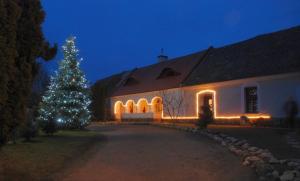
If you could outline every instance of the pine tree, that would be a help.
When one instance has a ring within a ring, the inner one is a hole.
[[[85,127],[89,122],[91,118],[90,112],[88,108],[91,102],[90,98],[90,94],[86,79],[84,74],[80,68],[80,64],[81,60],[78,60],[78,50],[75,45],[75,37],[70,37],[72,38],[67,39],[65,44],[63,48],[64,59],[60,62],[58,71],[55,76],[51,81],[49,89],[43,99],[41,110],[40,110],[42,121],[45,121],[56,120],[60,127],[70,129],[80,129]]]
[[[56,103],[56,99],[55,95],[57,86],[55,77],[51,77],[50,82],[50,86],[49,84],[48,89],[42,99],[42,100],[39,111],[39,115],[38,119],[41,125],[42,129],[45,133],[50,135],[56,132],[57,130],[56,115],[57,109]]]

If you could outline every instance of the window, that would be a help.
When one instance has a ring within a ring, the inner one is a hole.
[[[148,112],[148,104],[146,100],[143,99],[139,101],[138,104],[138,109],[139,113],[144,113]]]
[[[162,102],[161,98],[156,97],[156,99],[155,97],[152,101],[152,109],[153,113],[161,113],[162,111]]]
[[[166,78],[167,77],[176,76],[180,75],[180,73],[175,71],[176,70],[174,70],[170,68],[164,68],[160,74],[157,78],[158,79]]]
[[[257,113],[258,111],[258,100],[257,91],[257,87],[248,87],[246,88],[245,89],[245,112],[248,113]]]
[[[129,101],[129,103],[128,101],[126,105],[127,107],[127,113],[133,113],[134,111],[134,105],[133,101]]]

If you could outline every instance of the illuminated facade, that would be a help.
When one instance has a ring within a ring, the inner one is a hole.
[[[283,108],[289,98],[294,99],[300,106],[300,53],[299,49],[300,35],[300,27],[296,27],[291,29],[258,37],[239,43],[219,48],[209,48],[203,51],[171,60],[166,60],[166,55],[164,60],[152,65],[133,70],[129,73],[120,81],[119,85],[109,98],[111,114],[113,119],[121,121],[132,120],[180,120],[184,121],[189,120],[197,120],[201,114],[203,106],[209,106],[216,121],[221,121],[240,120],[246,117],[251,120],[257,120],[259,119],[268,120],[285,117],[285,113]]]
[[[199,118],[199,114],[201,111],[201,106],[207,104],[212,108],[213,114],[215,119],[224,121],[229,120],[240,120],[242,116],[255,120],[260,119],[268,120],[272,118],[281,118],[285,116],[284,114],[283,106],[290,96],[296,97],[299,103],[300,79],[300,73],[296,73],[292,74],[289,74],[273,76],[268,76],[256,78],[251,78],[231,81],[216,83],[202,85],[190,86],[172,89],[166,91],[166,94],[176,97],[179,91],[183,97],[183,101],[181,107],[177,107],[180,113],[175,116],[170,115],[166,108],[167,104],[163,103],[164,99],[164,95],[159,91],[148,92],[121,96],[112,97],[111,102],[114,107],[114,112],[116,120],[129,119],[148,119],[159,120],[163,119],[168,120],[172,119],[177,120],[195,120]],[[256,88],[258,89],[251,93],[255,96],[255,100],[251,102],[247,103],[246,102],[248,98],[247,92],[248,88]],[[134,107],[135,112],[124,112],[128,106],[127,102],[132,103],[131,107]],[[250,110],[246,109],[250,107],[254,107]],[[286,95],[282,94],[284,91]]]

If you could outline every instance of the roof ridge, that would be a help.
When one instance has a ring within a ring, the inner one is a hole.
[[[257,40],[261,40],[267,37],[273,36],[276,35],[287,32],[287,31],[298,30],[299,32],[300,28],[300,25],[296,26],[294,26],[286,29],[282,29],[273,31],[260,34],[254,35],[250,37],[240,40],[236,42],[231,43],[223,45],[219,47],[216,47],[216,49],[227,48],[225,47],[235,46],[239,46],[240,44],[247,43],[251,41]]]
[[[186,57],[190,57],[190,56],[198,54],[206,50],[202,50],[200,51],[195,52],[188,54],[187,54],[180,56],[176,57],[160,62],[158,62],[147,65],[133,69],[133,70],[138,69],[142,69],[147,68],[152,66],[156,66],[161,64],[165,64],[168,63],[168,67],[169,66],[176,63],[176,60],[178,60],[182,59]]]

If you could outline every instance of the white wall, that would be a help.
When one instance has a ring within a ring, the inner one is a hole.
[[[300,88],[300,74],[290,74],[288,75],[272,76],[255,78],[232,81],[210,84],[190,87],[184,88],[191,94],[195,94],[201,90],[210,89],[216,91],[217,111],[219,116],[228,116],[237,114],[241,115],[245,113],[244,92],[244,88],[250,86],[258,86],[258,108],[260,113],[264,113],[269,114],[273,117],[277,118],[284,117],[283,106],[289,97],[292,96],[297,102],[300,107],[300,94],[299,96]],[[187,101],[193,101],[190,97]],[[190,110],[191,113],[194,110]]]
[[[196,94],[201,91],[206,90],[212,90],[216,91],[217,112],[218,116],[224,116],[241,115],[245,114],[244,93],[244,88],[248,86],[258,86],[258,112],[269,114],[275,118],[279,118],[284,117],[283,106],[288,97],[292,96],[297,100],[300,108],[300,73],[295,74],[291,74],[272,76],[245,79],[209,84],[172,89],[171,89],[164,92],[171,96],[176,95],[183,95],[184,99],[182,105],[179,116],[189,117],[190,116],[197,116],[196,105]],[[113,110],[113,106],[116,101],[122,101],[125,105],[128,100],[133,100],[136,105],[139,99],[146,98],[149,104],[156,95],[162,97],[161,92],[157,91],[144,93],[115,97],[111,98],[112,112]],[[164,107],[165,116],[167,116],[167,112]],[[150,107],[148,111],[151,111]]]
[[[117,101],[121,101],[123,104],[125,106],[128,100],[133,100],[134,104],[134,114],[126,113],[122,114],[122,118],[125,119],[134,119],[141,118],[139,119],[151,118],[153,117],[153,113],[151,113],[152,109],[151,111],[152,106],[148,106],[148,112],[146,113],[137,113],[138,111],[137,105],[139,100],[142,98],[146,99],[149,104],[151,104],[152,99],[159,93],[156,92],[150,92],[146,93],[136,94],[121,96],[113,97],[110,99],[111,103],[111,110],[112,116],[114,113],[114,106]]]
[[[291,95],[297,102],[299,106],[300,104],[299,93],[298,91],[300,83],[300,76],[289,76],[291,77],[286,77],[284,78],[265,81],[258,81],[258,82],[260,86],[260,97],[261,99],[260,104],[260,108],[261,110],[269,113],[274,117],[282,117],[286,116],[284,114],[283,107],[285,103]]]
[[[149,113],[137,113],[133,114],[127,113],[123,114],[122,117],[124,119],[149,119],[153,118],[153,113],[147,112]]]

